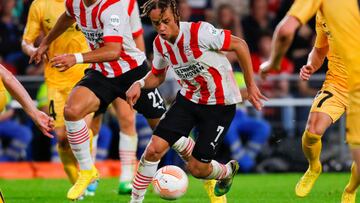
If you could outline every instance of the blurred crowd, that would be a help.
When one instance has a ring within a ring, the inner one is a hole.
[[[300,143],[300,133],[303,129],[307,118],[309,107],[296,107],[285,104],[279,108],[265,108],[261,113],[243,106],[239,108],[222,149],[225,153],[219,154],[219,159],[227,159],[231,157],[240,161],[242,171],[268,171],[303,170],[289,163],[293,160],[306,163],[301,154]],[[285,15],[294,0],[179,0],[178,4],[182,21],[207,21],[219,28],[231,30],[232,34],[246,40],[250,49],[254,72],[258,74],[260,64],[269,57],[271,40],[275,27]],[[272,73],[277,79],[264,82],[258,80],[262,92],[269,98],[311,98],[315,96],[323,81],[306,82],[298,80],[288,80],[289,76],[298,74],[300,68],[306,63],[308,54],[312,48],[315,33],[313,21],[306,25],[302,26],[298,31],[288,54],[282,61],[280,70]],[[20,113],[15,114],[10,104],[8,110],[0,116],[0,161],[31,160],[57,160],[54,141],[50,141],[40,136],[29,120]],[[21,42],[29,8],[33,0],[0,0],[0,63],[16,75],[43,75],[43,65],[28,64],[29,58],[21,51]],[[102,141],[98,151],[98,159],[117,158],[116,137],[118,130],[118,126],[114,117],[109,114],[100,134]],[[152,42],[156,35],[149,19],[142,19],[147,55],[150,61],[152,57]],[[144,149],[152,131],[142,122],[143,118],[138,116],[137,128],[140,138],[139,147]],[[239,65],[235,54],[229,53],[227,56],[237,74],[236,77],[241,89],[243,84]],[[167,99],[171,100],[177,87],[175,83],[167,80],[161,90]],[[298,151],[288,151],[280,146],[280,141],[286,145],[292,144],[299,148]],[[179,161],[170,154],[167,158],[168,163]],[[40,105],[42,96],[40,90],[37,99]],[[269,159],[273,159],[279,155],[279,160],[268,163]],[[137,0],[141,7],[147,0]],[[321,74],[326,72],[326,67],[320,69]],[[295,153],[297,157],[289,156],[290,153]],[[35,98],[35,90],[30,90]],[[42,146],[53,146],[53,149],[48,147]],[[25,83],[25,87],[29,88]]]

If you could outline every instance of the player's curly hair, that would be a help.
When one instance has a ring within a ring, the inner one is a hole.
[[[167,8],[169,8],[171,9],[174,16],[175,21],[179,24],[180,18],[179,10],[178,9],[176,0],[149,0],[140,8],[142,8],[142,12],[143,12],[141,16],[144,17],[149,17],[151,11],[155,9],[159,9],[161,10],[161,14],[163,14]]]

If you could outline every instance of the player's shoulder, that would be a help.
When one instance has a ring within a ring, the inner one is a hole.
[[[105,15],[110,15],[121,16],[122,18],[127,16],[127,11],[125,1],[113,0],[109,0],[107,1],[103,1],[100,6],[100,11],[102,16]]]
[[[31,4],[32,7],[41,8],[45,6],[47,0],[34,0]]]

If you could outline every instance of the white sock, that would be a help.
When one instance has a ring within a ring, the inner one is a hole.
[[[140,161],[138,169],[132,185],[133,186],[132,193],[131,197],[132,201],[139,201],[141,202],[144,198],[146,191],[146,189],[151,182],[153,177],[157,170],[160,160],[156,162],[153,162],[147,161],[142,157]]]
[[[99,134],[97,134],[93,136],[92,147],[92,155],[91,153],[93,161],[95,164],[96,160],[97,150],[97,146],[98,142]]]
[[[130,136],[120,131],[119,134],[120,137],[119,142],[119,154],[121,166],[121,170],[120,181],[132,181],[134,177],[134,172],[137,158],[136,157],[137,145],[138,139],[137,135]]]
[[[232,169],[229,163],[225,165],[218,162],[214,160],[212,160],[211,163],[212,167],[212,171],[209,175],[209,176],[204,179],[217,179],[215,180],[225,179],[229,177],[231,175]]]
[[[192,153],[195,144],[194,140],[190,137],[187,138],[183,136],[179,140],[174,143],[172,147],[179,155],[185,162],[187,162]]]
[[[74,121],[65,121],[66,129],[67,133],[67,137],[74,155],[78,161],[81,170],[89,170],[93,167],[93,163],[90,151],[90,144],[88,128],[83,118],[82,120]]]

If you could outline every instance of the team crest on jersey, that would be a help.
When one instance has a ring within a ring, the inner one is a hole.
[[[220,34],[220,31],[217,29],[213,27],[209,27],[208,31],[213,35],[216,36]]]
[[[110,20],[110,24],[114,26],[115,26],[115,27],[120,25],[120,17],[117,15],[111,15]]]
[[[190,46],[189,45],[185,45],[184,47],[184,51],[186,55],[187,57],[188,55],[188,57],[193,55],[193,53]]]

